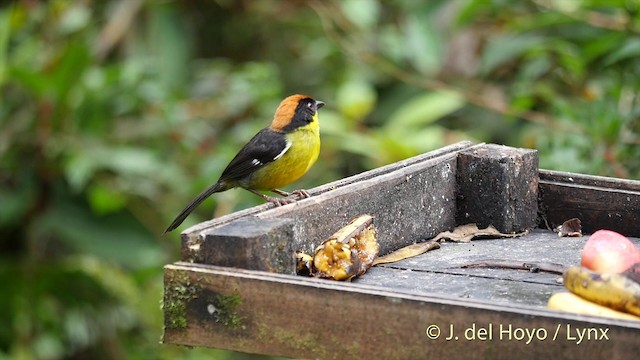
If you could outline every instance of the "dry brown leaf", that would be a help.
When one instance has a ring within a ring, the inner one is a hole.
[[[440,244],[434,241],[425,241],[427,242],[418,243],[414,244],[404,247],[384,256],[377,258],[373,263],[374,266],[380,264],[391,263],[395,262],[416,256],[424,253],[430,250],[440,248]]]
[[[566,221],[561,225],[555,228],[554,231],[558,233],[559,237],[582,237],[581,224],[581,220],[577,218],[573,218]]]
[[[438,241],[442,239],[448,239],[455,242],[470,242],[473,238],[481,236],[510,237],[518,237],[526,234],[526,232],[512,234],[500,233],[493,225],[489,225],[486,229],[479,229],[475,223],[463,225],[457,227],[452,231],[446,231],[439,234],[431,240],[434,241]]]

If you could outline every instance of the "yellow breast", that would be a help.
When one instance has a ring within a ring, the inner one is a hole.
[[[306,173],[316,161],[319,155],[320,149],[320,142],[318,120],[316,113],[313,121],[308,125],[301,127],[290,133],[285,135],[288,142],[292,145],[280,158],[273,162],[268,164],[253,174],[250,187],[261,190],[270,190],[285,186],[296,181]]]

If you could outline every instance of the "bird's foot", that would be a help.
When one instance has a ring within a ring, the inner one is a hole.
[[[293,199],[283,198],[278,198],[265,195],[262,197],[267,201],[277,206],[280,206],[288,204],[293,203],[297,200]]]
[[[302,189],[299,189],[292,192],[291,195],[295,195],[298,199],[303,199],[311,197],[311,196],[306,190]]]
[[[282,196],[287,197],[295,196],[297,199],[295,200],[305,199],[303,198],[308,198],[311,196],[306,190],[302,189],[294,190],[294,191],[290,193],[278,189],[274,189],[271,191]]]

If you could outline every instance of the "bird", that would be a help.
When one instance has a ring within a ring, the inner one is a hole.
[[[326,104],[305,95],[296,94],[287,97],[281,101],[269,126],[265,127],[249,140],[229,163],[215,183],[203,191],[185,207],[167,228],[165,234],[177,228],[197,206],[212,194],[239,187],[249,191],[278,206],[290,203],[310,196],[306,190],[300,189],[289,193],[278,189],[299,179],[311,168],[318,158],[320,150],[319,122],[318,110]],[[286,198],[278,198],[263,194],[259,191],[270,191]],[[296,200],[288,197],[295,194]]]

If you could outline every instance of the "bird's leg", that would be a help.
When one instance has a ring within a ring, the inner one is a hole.
[[[277,206],[279,206],[295,202],[293,199],[279,198],[268,196],[257,191],[252,189],[245,189],[261,197],[266,201],[274,204]]]
[[[287,197],[294,195],[299,199],[309,198],[311,196],[310,195],[307,191],[303,189],[299,189],[294,191],[290,193],[277,189],[273,189],[272,192]]]
[[[282,196],[287,197],[291,195],[291,193],[282,190],[276,189],[271,189],[272,192]]]

